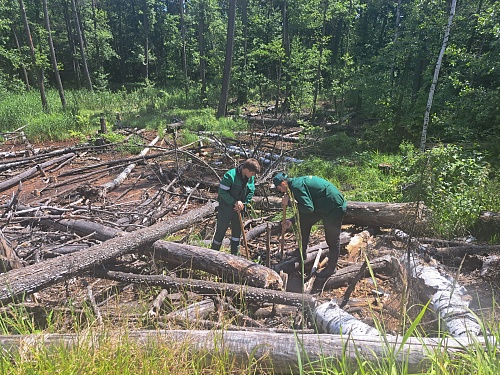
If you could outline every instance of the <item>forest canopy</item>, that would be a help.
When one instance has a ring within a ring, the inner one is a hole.
[[[225,1],[203,0],[3,0],[0,4],[0,94],[40,88],[100,91],[133,90],[148,87],[182,90],[194,105],[217,108],[230,38],[232,43],[227,111],[251,102],[273,107],[276,116],[310,114],[314,119],[346,125],[365,123],[363,136],[368,147],[397,150],[403,139],[418,144],[432,80],[453,1],[321,0],[235,0]],[[500,3],[494,0],[458,1],[441,65],[430,116],[428,140],[432,142],[487,142],[500,135],[500,42]],[[490,153],[499,154],[498,145],[489,143],[486,147]],[[227,33],[231,20],[235,31]],[[48,106],[42,95],[42,106]]]

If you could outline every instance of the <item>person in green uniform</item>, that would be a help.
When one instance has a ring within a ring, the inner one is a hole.
[[[308,256],[306,252],[312,226],[316,223],[322,220],[324,225],[325,239],[329,247],[328,264],[322,274],[332,274],[336,269],[340,251],[340,237],[342,220],[346,212],[347,203],[340,191],[335,186],[325,179],[315,176],[305,176],[293,178],[289,178],[285,173],[281,172],[273,176],[273,183],[278,191],[284,194],[282,201],[283,206],[289,205],[289,198],[296,200],[298,210],[300,225],[300,229],[302,240],[302,254],[296,253],[297,256],[301,255],[303,260]],[[287,229],[295,222],[294,217],[285,221],[285,228]]]
[[[217,220],[216,229],[211,246],[213,250],[220,250],[221,245],[227,229],[230,225],[231,231],[231,237],[230,241],[231,247],[231,254],[237,255],[239,251],[239,245],[242,232],[238,215],[238,212],[242,212],[253,197],[255,190],[255,175],[260,172],[260,163],[255,159],[249,158],[237,167],[229,170],[224,174],[219,186],[218,193],[218,199],[219,205],[217,215]]]

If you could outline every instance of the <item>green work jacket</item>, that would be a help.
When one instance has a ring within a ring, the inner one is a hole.
[[[218,199],[219,203],[226,204],[233,207],[236,202],[240,201],[246,204],[250,202],[255,192],[255,178],[253,175],[245,184],[244,178],[241,173],[241,166],[230,169],[224,174],[222,179],[221,179],[218,191]]]
[[[337,218],[343,216],[346,210],[347,202],[337,188],[328,181],[316,176],[304,176],[300,177],[287,179],[289,189],[297,203],[299,213],[305,214],[315,212],[327,217]]]

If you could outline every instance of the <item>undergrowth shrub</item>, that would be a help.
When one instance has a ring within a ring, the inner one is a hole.
[[[405,201],[422,200],[433,212],[433,229],[437,234],[447,237],[467,234],[467,230],[471,228],[483,208],[484,196],[488,182],[489,165],[485,161],[481,154],[471,151],[466,151],[458,145],[440,145],[422,153],[409,144],[403,143],[401,147],[402,158],[395,171],[401,176],[402,184],[406,187],[403,191]]]

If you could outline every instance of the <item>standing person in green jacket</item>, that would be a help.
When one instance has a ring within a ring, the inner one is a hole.
[[[226,172],[220,182],[218,193],[218,199],[219,205],[217,215],[217,222],[216,229],[212,243],[211,248],[219,251],[227,229],[230,225],[231,231],[231,254],[238,255],[240,239],[242,232],[238,215],[238,212],[242,212],[253,197],[255,190],[255,175],[260,172],[260,167],[259,162],[255,159],[249,158],[237,167],[231,169]]]
[[[325,237],[326,241],[329,247],[328,264],[326,268],[321,274],[331,275],[336,269],[340,251],[340,237],[342,221],[344,215],[346,211],[347,203],[340,191],[332,184],[328,181],[316,176],[305,176],[294,178],[290,178],[284,173],[280,172],[273,177],[273,182],[277,190],[285,194],[282,200],[284,206],[288,205],[290,197],[296,201],[299,213],[300,228],[302,240],[302,259],[305,259],[307,255],[307,247],[309,240],[311,230],[313,225],[323,219]],[[294,223],[294,218],[285,220],[285,228],[289,228]]]

